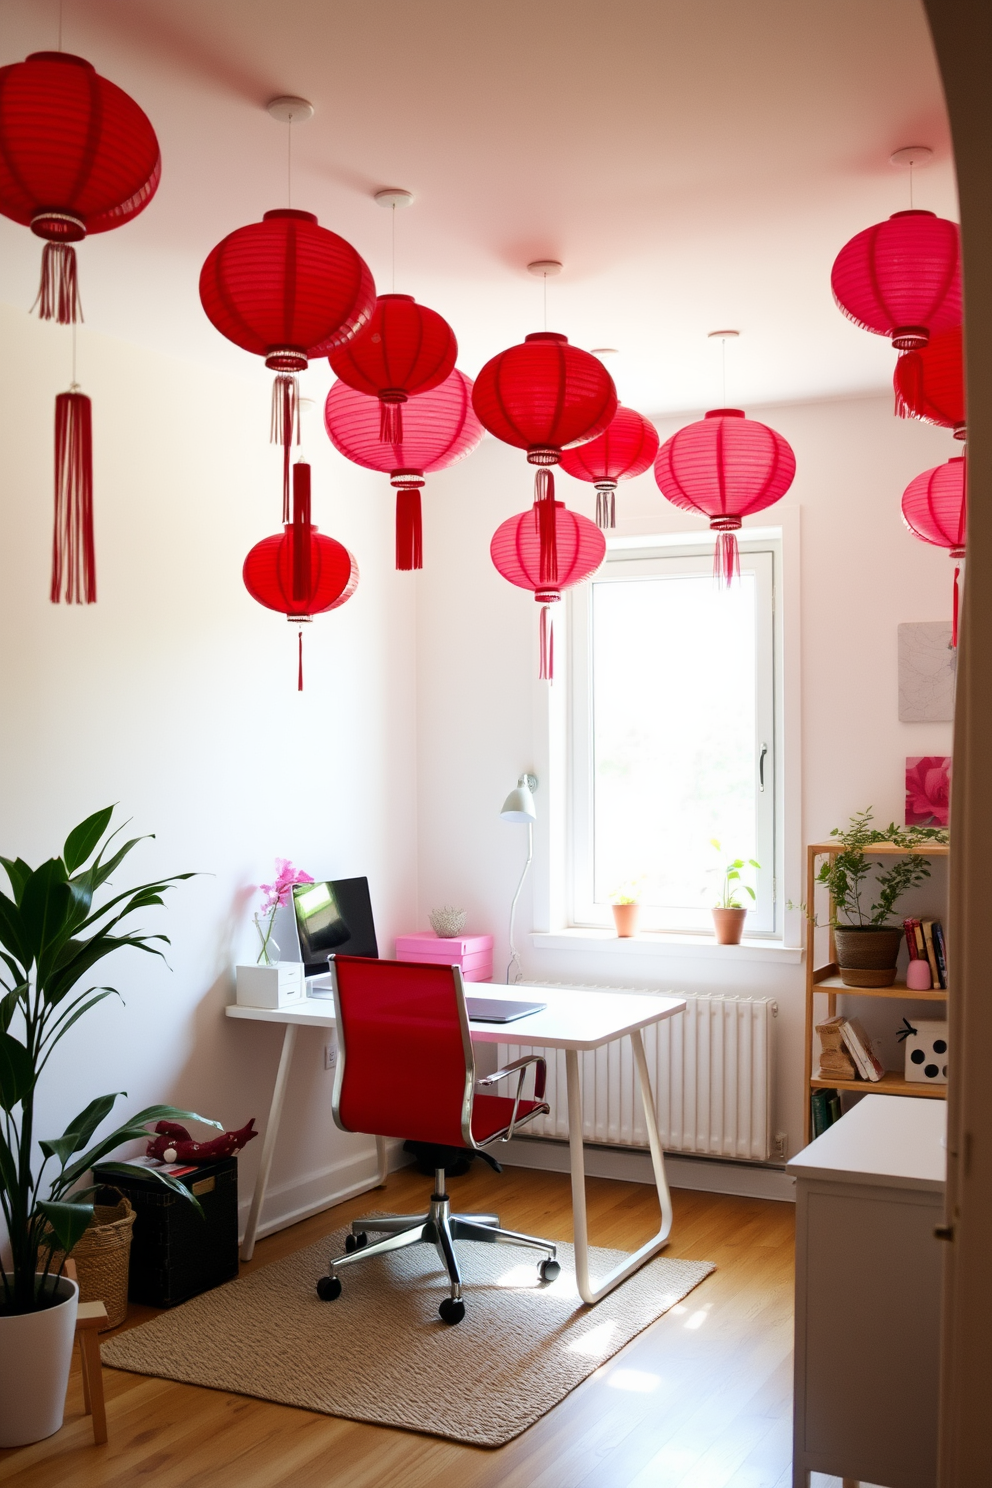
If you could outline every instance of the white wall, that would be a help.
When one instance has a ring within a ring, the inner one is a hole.
[[[252,601],[241,583],[241,563],[251,544],[280,528],[280,453],[268,445],[269,374],[246,355],[243,381],[79,330],[79,379],[94,401],[95,491],[99,600],[93,607],[52,606],[47,597],[51,535],[53,398],[69,382],[69,332],[0,306],[3,359],[0,431],[4,727],[0,736],[0,851],[36,862],[60,849],[66,830],[95,808],[117,801],[135,834],[154,832],[119,875],[119,884],[190,868],[203,874],[170,893],[168,910],[142,915],[142,923],[171,936],[170,969],[129,951],[100,969],[126,1002],[107,1001],[67,1036],[45,1077],[37,1130],[52,1136],[96,1093],[127,1090],[121,1110],[172,1100],[239,1127],[252,1114],[264,1122],[280,1046],[277,1031],[226,1020],[221,1010],[233,997],[232,964],[251,951],[252,886],[271,879],[275,855],[286,856],[317,877],[368,873],[380,930],[387,941],[416,921],[415,607],[412,577],[392,571],[392,499],[384,480],[351,468],[332,451],[313,412],[305,451],[314,465],[314,516],[321,529],[345,542],[358,558],[362,581],[349,604],[305,627],[305,692],[296,692],[296,627]],[[294,1134],[277,1149],[266,1219],[288,1214],[372,1170],[371,1142],[333,1129],[321,1034],[304,1030],[298,1045],[286,1128]],[[256,1171],[259,1141],[247,1147],[242,1164],[243,1207]],[[331,381],[327,366],[307,374],[316,392]]]
[[[785,896],[799,902],[804,888],[796,871],[805,842],[819,839],[861,807],[872,806],[880,823],[902,820],[905,755],[950,752],[951,724],[901,724],[897,718],[897,623],[950,617],[951,571],[946,555],[915,540],[900,523],[899,497],[913,475],[961,451],[947,432],[893,418],[890,397],[868,398],[747,410],[779,428],[797,452],[797,481],[780,506],[751,521],[775,522],[777,510],[801,511],[801,746],[787,767],[801,770],[802,819],[787,846],[793,870]],[[454,902],[468,909],[470,929],[496,932],[498,968],[506,963],[506,913],[525,849],[523,829],[500,822],[498,809],[520,770],[534,766],[542,749],[548,697],[537,681],[537,607],[530,595],[502,581],[488,560],[488,541],[499,522],[530,504],[531,476],[522,453],[488,440],[469,461],[431,482],[425,501],[425,570],[418,587],[419,764],[419,871],[421,923],[435,903]],[[676,952],[618,957],[586,948],[569,951],[536,949],[519,933],[526,977],[542,980],[774,995],[780,1005],[776,1123],[793,1153],[801,1143],[803,966],[689,957]],[[662,500],[650,473],[619,488],[619,531],[699,530],[702,524]],[[558,928],[535,922],[533,903],[544,903],[550,864],[539,846],[532,883],[521,902],[518,930]],[[592,517],[592,489],[559,475],[559,496]],[[944,894],[938,868],[932,891],[921,891],[920,902],[941,909]],[[663,439],[692,416],[658,422]],[[543,780],[537,801],[545,812],[553,783]]]

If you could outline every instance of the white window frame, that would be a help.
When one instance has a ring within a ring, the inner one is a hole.
[[[561,881],[565,928],[578,932],[613,931],[610,906],[593,898],[593,802],[591,636],[593,585],[667,573],[707,571],[712,564],[713,540],[652,536],[611,538],[606,562],[593,580],[569,592],[567,607],[568,655],[567,702],[564,719],[565,811],[564,871]],[[784,740],[783,589],[782,543],[780,530],[766,529],[751,535],[740,533],[741,567],[754,573],[760,590],[757,608],[755,762],[758,815],[759,912],[748,917],[748,939],[782,941],[785,928]],[[702,900],[698,911],[641,911],[641,931],[675,937],[713,937],[708,902]],[[758,791],[757,780],[762,748],[765,789]]]

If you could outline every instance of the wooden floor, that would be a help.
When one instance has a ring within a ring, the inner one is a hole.
[[[670,1255],[712,1260],[718,1269],[681,1304],[651,1326],[523,1435],[497,1451],[474,1448],[157,1379],[105,1370],[110,1441],[94,1448],[76,1366],[70,1383],[65,1426],[56,1436],[30,1447],[0,1453],[0,1482],[13,1488],[187,1488],[522,1488],[786,1488],[790,1484],[792,1304],[794,1208],[789,1204],[677,1190]],[[464,1178],[451,1180],[454,1208],[498,1211],[504,1224],[561,1241],[572,1239],[568,1176],[510,1168],[497,1177],[480,1163]],[[358,1198],[261,1242],[245,1273],[312,1242],[370,1207],[412,1211],[421,1207],[430,1182],[409,1169],[390,1176],[387,1192]],[[589,1179],[590,1232],[593,1242],[631,1251],[653,1233],[657,1220],[653,1189],[643,1185]],[[132,1323],[150,1315],[150,1310],[133,1309]]]

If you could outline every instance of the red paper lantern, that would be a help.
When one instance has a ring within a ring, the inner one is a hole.
[[[158,142],[149,119],[129,95],[97,73],[88,60],[66,53],[38,52],[19,63],[0,68],[0,212],[45,240],[38,304],[40,316],[66,325],[81,319],[74,244],[89,234],[102,233],[124,224],[148,206],[158,186],[162,166]],[[95,549],[93,536],[91,406],[89,398],[74,387],[56,398],[55,513],[50,600],[88,603],[96,600]]]
[[[897,361],[894,376],[897,414],[902,417],[911,417],[954,430],[954,437],[963,440],[966,436],[962,327],[958,325],[934,335],[925,348],[904,353]]]
[[[485,434],[471,406],[472,380],[455,368],[444,382],[412,400],[405,412],[401,440],[384,444],[380,436],[378,401],[339,381],[332,385],[325,402],[325,425],[329,438],[341,454],[359,466],[389,474],[396,492],[396,568],[403,570],[422,568],[421,492],[425,475],[451,466],[474,450]]]
[[[930,335],[962,321],[959,225],[930,212],[917,209],[897,212],[887,220],[858,233],[839,253],[832,268],[831,283],[835,300],[843,313],[865,330],[889,337],[898,350],[914,350],[926,345]]]
[[[504,350],[484,365],[473,388],[473,405],[482,425],[503,442],[527,450],[528,462],[542,467],[559,463],[564,449],[593,439],[609,426],[618,408],[614,383],[603,364],[589,353],[569,345],[566,336],[548,331],[527,335],[524,342]]]
[[[417,304],[412,296],[400,294],[379,295],[372,318],[354,338],[330,353],[329,362],[337,377],[355,391],[378,398],[380,409],[380,441],[392,444],[403,442],[403,404],[410,399],[442,384],[454,369],[458,347],[452,328],[437,312]]]
[[[955,564],[952,617],[952,646],[957,646],[960,566],[965,556],[967,516],[967,457],[958,456],[917,476],[904,491],[901,504],[903,518],[910,531],[922,541],[947,549]]]
[[[597,492],[596,523],[602,529],[612,529],[615,525],[615,493],[618,482],[640,475],[650,467],[658,451],[659,437],[654,425],[635,411],[620,405],[609,427],[593,440],[565,452],[561,460],[561,468],[574,478],[594,484]]]
[[[251,549],[243,565],[243,580],[251,596],[262,605],[285,614],[288,620],[299,624],[298,690],[303,690],[302,643],[302,624],[312,621],[314,615],[334,609],[344,604],[355,591],[359,578],[356,561],[344,546],[335,540],[320,534],[310,520],[310,465],[299,463],[293,467],[293,520],[285,525],[283,534],[267,537]]]
[[[495,567],[511,584],[533,591],[536,602],[542,606],[540,620],[540,678],[552,681],[554,669],[553,636],[550,605],[560,600],[562,589],[576,585],[596,571],[606,557],[606,541],[601,530],[593,523],[554,499],[551,472],[540,472],[550,487],[550,495],[536,500],[531,509],[503,522],[492,537],[490,552]],[[550,524],[553,529],[551,549],[554,555],[554,565],[550,567],[547,560],[548,546],[544,529]]]
[[[718,409],[708,412],[703,419],[684,427],[663,444],[655,462],[655,479],[664,496],[677,507],[706,515],[718,536],[714,562],[714,576],[727,587],[739,573],[739,558],[736,534],[743,517],[763,509],[780,499],[791,485],[795,472],[795,456],[789,444],[777,431],[757,421],[747,419],[740,409]]]
[[[294,375],[306,368],[311,358],[325,354],[357,333],[373,314],[376,293],[370,270],[355,249],[337,234],[321,227],[313,213],[287,208],[265,212],[263,220],[234,230],[210,252],[200,273],[199,289],[202,306],[214,326],[238,347],[265,358],[265,365],[277,373],[273,389],[271,438],[283,446],[283,521],[288,520],[290,453],[294,432],[298,440],[298,388]]]

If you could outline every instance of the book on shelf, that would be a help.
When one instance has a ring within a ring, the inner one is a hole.
[[[942,923],[936,919],[923,919],[908,917],[903,923],[910,959],[926,960],[930,966],[932,987],[947,990],[946,945]]]
[[[844,1019],[842,1027],[843,1039],[854,1061],[860,1076],[871,1083],[880,1081],[885,1071],[875,1053],[868,1035],[858,1019]]]
[[[930,967],[933,987],[939,988],[943,986],[940,976],[933,937],[933,927],[935,922],[931,919],[924,919],[921,926],[923,933],[927,957]]]
[[[842,1114],[840,1095],[837,1090],[828,1090],[824,1093],[828,1096],[827,1104],[831,1125],[840,1119]]]
[[[837,1093],[822,1089],[816,1089],[811,1094],[811,1120],[812,1134],[814,1139],[822,1135],[832,1123],[830,1114],[829,1095]]]
[[[948,985],[947,974],[946,948],[943,927],[940,920],[935,920],[933,924],[933,932],[934,944],[940,976],[940,987],[946,991]]]
[[[904,919],[903,924],[909,957],[910,960],[918,959],[919,955],[917,948],[915,933],[916,922],[911,916]]]
[[[824,1077],[847,1080],[855,1078],[855,1066],[844,1044],[843,1033],[844,1017],[838,1016],[816,1025],[815,1031],[819,1037],[821,1046],[820,1059],[820,1074]]]

